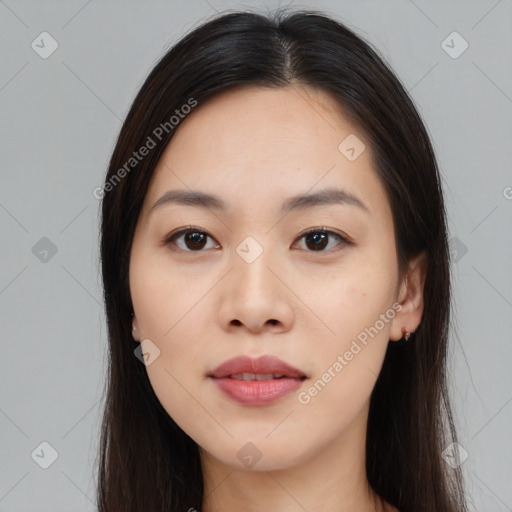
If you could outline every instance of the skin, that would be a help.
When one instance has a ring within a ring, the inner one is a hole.
[[[402,326],[411,333],[418,327],[423,311],[424,257],[411,260],[408,275],[399,279],[391,208],[385,190],[374,169],[370,145],[330,96],[311,88],[297,86],[282,88],[244,87],[221,93],[198,107],[182,121],[156,167],[139,218],[132,247],[129,277],[134,310],[133,337],[137,341],[150,340],[161,352],[146,369],[153,388],[166,411],[199,446],[205,484],[205,512],[245,510],[250,512],[283,511],[361,512],[377,510],[365,474],[365,440],[370,396],[382,365],[388,342],[402,339]],[[299,390],[265,406],[244,406],[227,398],[206,374],[234,355],[260,356],[266,354],[277,356],[309,375]],[[396,313],[338,373],[308,404],[300,403],[297,396],[311,387],[349,348],[357,336],[391,309]],[[330,204],[279,214],[281,203],[288,197],[332,187],[345,189],[360,199],[369,211],[350,204]],[[219,196],[229,205],[226,211],[169,203],[150,212],[152,205],[170,189],[197,190]],[[353,245],[344,244],[332,234],[321,252],[302,235],[304,231],[322,226],[353,241]],[[186,243],[185,235],[166,245],[167,235],[191,224],[209,235],[205,246]],[[247,236],[252,236],[264,250],[251,264],[242,259],[235,249]],[[363,142],[367,148],[352,162],[337,147],[351,133]],[[236,453],[250,441],[262,455],[251,469],[241,462]]]

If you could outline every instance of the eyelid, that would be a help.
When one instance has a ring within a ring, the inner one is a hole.
[[[214,240],[218,243],[207,231],[203,229],[196,226],[189,225],[179,229],[166,236],[164,240],[165,245],[171,244],[177,238],[189,232],[198,232],[204,234],[208,237]],[[186,252],[205,252],[203,251],[181,251]]]
[[[341,238],[344,242],[352,244],[354,243],[349,236],[342,232],[327,227],[321,226],[316,226],[318,227],[309,228],[299,234],[297,238],[300,238],[310,233],[316,233],[321,232],[329,234],[333,234]]]
[[[299,234],[293,243],[292,248],[299,241],[307,235],[311,233],[323,233],[337,236],[342,241],[337,245],[348,246],[353,246],[354,244],[350,237],[345,234],[323,226],[319,226],[317,227],[309,228]],[[175,239],[189,232],[198,232],[204,234],[211,239],[218,243],[213,236],[212,236],[205,230],[196,226],[189,225],[179,229],[164,238],[164,244],[168,245],[174,242]],[[332,249],[325,251],[305,251],[320,255],[321,253],[328,254],[335,252],[340,249]],[[177,249],[183,252],[198,253],[205,252],[202,250],[196,251]]]
[[[303,238],[307,235],[311,233],[322,233],[330,235],[334,235],[340,239],[340,243],[333,249],[326,250],[320,251],[305,251],[313,254],[323,254],[328,255],[338,251],[345,246],[351,246],[356,245],[349,236],[339,231],[322,226],[317,226],[319,227],[309,228],[298,235],[296,241],[293,245],[294,245]],[[342,246],[341,248],[337,246]]]

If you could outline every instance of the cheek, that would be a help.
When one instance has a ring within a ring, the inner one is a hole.
[[[196,382],[198,369],[194,363],[198,356],[193,357],[189,351],[181,349],[177,344],[163,346],[160,356],[150,365],[146,367],[151,386],[160,403],[167,413],[185,432],[189,433],[202,428],[206,420],[205,409],[200,405],[204,403],[204,399],[197,391],[201,389]]]
[[[392,308],[395,281],[394,262],[392,258],[376,258],[372,253],[378,254],[378,251],[358,252],[357,257],[347,263],[328,279],[317,279],[324,286],[314,289],[315,293],[310,292],[306,302],[327,327],[321,330],[322,339],[316,339],[315,352],[315,379],[312,387],[304,397],[303,403],[311,398],[311,402],[315,402],[314,407],[325,408],[326,414],[332,415],[334,421],[337,415],[353,407],[352,414],[356,412],[368,398],[372,390],[383,363],[389,340],[389,330],[395,312]],[[317,319],[310,315],[311,320],[306,324],[319,323]],[[304,330],[308,330],[307,325],[303,325]]]
[[[199,280],[187,280],[178,272],[174,272],[172,279],[165,277],[163,269],[154,265],[141,269],[133,268],[133,279],[132,298],[137,316],[142,339],[150,339],[159,350],[159,354],[146,369],[152,387],[159,401],[167,412],[180,427],[187,432],[205,423],[205,411],[199,404],[205,402],[200,395],[202,388],[197,384],[206,371],[204,366],[205,354],[204,339],[208,321],[201,298],[208,290],[207,282],[203,287]]]
[[[186,271],[175,266],[171,266],[165,252],[155,256],[144,250],[136,251],[135,249],[130,266],[130,288],[132,300],[141,333],[144,337],[165,342],[183,322],[191,314],[201,307],[201,299],[211,286],[207,278],[203,279],[201,273]]]
[[[341,432],[356,418],[369,399],[382,366],[389,341],[389,330],[394,313],[391,307],[392,279],[383,279],[380,272],[353,272],[349,276],[341,277],[332,280],[329,286],[329,293],[316,296],[315,307],[322,319],[329,327],[323,339],[318,341],[314,351],[314,375],[298,399],[299,407],[303,408],[303,428],[319,429],[312,419],[321,415],[326,430],[332,429]]]
[[[345,266],[329,277],[317,276],[306,282],[303,291],[304,301],[322,322],[324,326],[325,340],[332,344],[338,340],[342,345],[354,338],[366,328],[371,326],[391,307],[395,282],[392,267],[385,267],[374,261],[370,260],[362,264]],[[318,283],[316,287],[312,286],[314,281]]]
[[[150,273],[145,273],[143,286],[139,287],[135,285],[133,291],[135,307],[142,339],[150,339],[158,348],[160,352],[157,360],[147,367],[148,375],[154,380],[157,388],[162,385],[162,389],[174,388],[198,376],[203,370],[205,352],[203,344],[207,334],[209,318],[204,308],[206,303],[202,297],[209,288],[194,286],[193,289],[180,279],[175,278],[171,284],[162,279],[153,279]]]
[[[188,275],[178,269],[171,269],[164,255],[156,257],[143,250],[134,250],[130,268],[130,290],[141,336],[141,340],[148,339],[159,349],[159,355],[152,364],[147,366],[147,371],[156,393],[163,393],[162,398],[165,402],[168,392],[180,400],[180,383],[185,386],[192,376],[196,379],[199,372],[203,372],[204,348],[200,340],[204,339],[208,320],[204,307],[208,300],[205,296],[213,284],[197,275]]]

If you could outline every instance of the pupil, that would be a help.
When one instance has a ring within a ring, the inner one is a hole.
[[[315,233],[306,235],[306,242],[307,244],[311,242],[313,244],[311,248],[314,250],[320,250],[326,247],[328,238],[327,234],[323,233]],[[189,243],[193,245],[195,249],[204,247],[206,238],[203,233],[195,232],[191,232],[186,235],[187,244]]]
[[[315,234],[311,234],[306,237],[307,241],[313,241],[313,250],[317,250],[325,248],[327,239],[327,235],[324,233],[313,233]]]
[[[201,249],[204,245],[205,237],[202,233],[195,232],[191,232],[193,233],[188,233],[186,236],[187,242],[189,242],[193,245],[195,245],[195,247],[188,247],[191,248],[198,248],[197,245],[199,245]]]

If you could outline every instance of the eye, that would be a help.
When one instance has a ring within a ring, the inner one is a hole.
[[[208,247],[208,239],[214,240],[207,233],[199,228],[189,226],[170,235],[165,241],[166,245],[174,245],[186,252],[200,252],[204,249],[220,247],[214,244]],[[339,241],[333,246],[342,246],[335,250],[339,250],[345,246],[354,244],[344,236],[333,231],[323,228],[315,228],[303,233],[298,240],[304,239],[307,249],[314,252],[327,252],[333,248],[330,239],[335,238]]]
[[[179,249],[188,252],[199,252],[205,248],[213,248],[207,246],[207,239],[211,237],[205,232],[192,226],[188,227],[172,234],[165,240],[165,244],[168,245],[172,244],[177,245]],[[183,238],[182,244],[176,242]]]
[[[353,242],[352,242],[342,235],[325,228],[316,228],[308,231],[300,236],[299,240],[305,239],[306,247],[315,252],[327,252],[332,249],[332,243],[330,248],[330,239],[335,238],[340,242],[334,246],[342,246],[334,251],[340,250],[343,246],[353,245]]]

